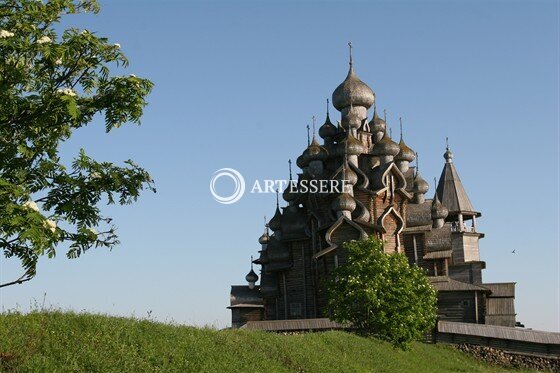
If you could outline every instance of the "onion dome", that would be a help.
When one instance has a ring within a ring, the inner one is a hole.
[[[446,150],[443,156],[447,164],[448,163],[452,163],[453,154],[450,149],[449,146],[448,136],[447,138],[446,136]]]
[[[350,131],[347,131],[347,135],[345,139],[338,144],[337,152],[339,156],[344,156],[345,154],[350,155],[359,155],[365,152],[365,148],[361,141],[356,138]]]
[[[281,229],[281,219],[282,215],[280,211],[278,204],[275,213],[273,217],[269,222],[268,224],[270,229],[271,229],[275,232]]]
[[[354,198],[347,193],[342,193],[337,197],[335,198],[331,205],[332,209],[337,212],[342,211],[347,211],[351,212],[355,210],[356,206],[356,202],[355,202]]]
[[[328,111],[327,110],[327,114],[325,122],[319,129],[319,136],[324,139],[334,137],[338,132],[338,131],[335,125],[331,123]]]
[[[413,183],[413,192],[417,194],[425,194],[429,189],[429,184],[420,176],[419,172],[416,172]]]
[[[259,244],[263,245],[268,244],[270,238],[267,230],[265,230],[265,232],[260,236],[258,240]]]
[[[296,199],[297,197],[296,191],[297,187],[297,184],[292,180],[291,179],[283,193],[283,198],[286,202],[290,202]]]
[[[344,180],[346,181],[344,183],[346,187],[348,185],[352,186],[356,185],[358,181],[358,176],[355,171],[351,169],[346,161],[344,163],[343,161],[342,169],[339,169],[338,173],[335,176],[334,180],[341,182]]]
[[[361,81],[355,73],[351,63],[347,78],[333,91],[332,98],[333,106],[339,111],[351,105],[361,106],[369,108],[374,104],[375,96],[371,88]]]
[[[370,132],[372,133],[385,132],[386,130],[386,124],[385,120],[379,117],[377,113],[377,109],[375,107],[374,110],[373,117],[370,123]]]
[[[446,149],[446,151],[443,156],[446,161],[446,163],[452,163],[453,154],[449,148],[448,146]]]
[[[443,219],[447,218],[448,214],[448,209],[440,202],[438,197],[436,193],[432,202],[431,211],[431,218],[434,220],[439,219]]]
[[[314,135],[311,143],[303,154],[305,164],[307,164],[312,161],[317,160],[321,160],[321,161],[325,160],[328,156],[328,151],[317,142],[317,141]]]
[[[402,137],[402,135],[399,144],[398,143],[400,150],[399,152],[395,158],[395,161],[405,161],[412,162],[415,158],[415,152],[407,146]]]
[[[387,156],[385,155],[395,156],[400,153],[400,149],[399,145],[392,140],[387,131],[385,131],[384,137],[377,143],[373,146],[372,155],[377,156]]]
[[[343,165],[343,167],[344,173],[340,174],[341,180],[343,177],[346,181],[347,186],[348,185],[352,185],[352,186],[357,184],[358,178],[357,174],[348,166],[347,162],[346,161]]]
[[[245,278],[247,282],[252,283],[253,283],[257,282],[259,277],[258,276],[251,267],[251,271],[247,274]]]
[[[301,169],[302,169],[307,166],[308,163],[307,162],[304,156],[304,154],[301,154],[296,160],[296,165]],[[304,152],[305,154],[305,151]]]

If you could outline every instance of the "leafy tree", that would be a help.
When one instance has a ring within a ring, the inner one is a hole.
[[[14,281],[0,285],[5,286],[30,280],[35,275],[38,258],[43,255],[54,257],[57,245],[66,244],[68,258],[75,258],[92,247],[112,247],[119,242],[111,218],[102,214],[99,206],[104,203],[129,204],[136,200],[143,188],[155,191],[150,175],[130,160],[119,166],[109,162],[100,162],[88,157],[83,148],[70,165],[64,165],[59,156],[59,146],[70,138],[74,131],[91,123],[95,115],[104,117],[106,133],[128,122],[139,123],[152,83],[135,75],[119,76],[110,73],[109,67],[120,70],[129,64],[119,46],[87,30],[72,28],[60,31],[61,17],[79,13],[100,11],[96,0],[50,0],[45,3],[35,0],[0,0],[0,248],[6,257],[15,257],[21,260],[23,275]]]
[[[383,253],[383,244],[379,239],[369,238],[368,240],[347,242],[344,247],[348,254],[347,264],[337,268],[327,284],[327,289],[331,318],[337,322],[349,323],[360,332],[392,342],[396,346],[404,348],[414,339],[418,339],[435,325],[437,300],[436,291],[430,284],[423,270],[416,266],[410,266],[405,255],[400,253],[388,254]]]

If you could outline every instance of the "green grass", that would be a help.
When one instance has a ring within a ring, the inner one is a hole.
[[[220,330],[163,324],[149,321],[89,314],[79,314],[55,311],[26,314],[8,313],[0,315],[0,371],[45,372],[57,371],[96,372],[293,372],[301,371],[310,372],[500,372],[500,368],[485,365],[447,346],[414,343],[410,351],[397,350],[387,343],[342,332],[312,333],[286,336],[270,333],[239,330]]]

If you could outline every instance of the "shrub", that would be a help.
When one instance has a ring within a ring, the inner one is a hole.
[[[420,338],[434,326],[437,312],[437,292],[431,285],[423,270],[416,265],[410,266],[405,255],[400,253],[387,254],[383,252],[383,244],[379,239],[371,238],[363,241],[352,241],[344,244],[343,249],[347,251],[348,258],[347,264],[336,268],[332,276],[327,283],[330,317],[337,322],[350,323],[361,333],[374,336],[392,343],[396,346],[404,348],[413,340]]]

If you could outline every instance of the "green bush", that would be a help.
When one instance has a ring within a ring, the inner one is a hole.
[[[435,290],[430,284],[423,270],[416,266],[410,266],[405,255],[400,253],[387,254],[383,252],[383,244],[379,239],[371,238],[367,240],[346,242],[344,248],[348,254],[347,264],[337,268],[327,284],[330,316],[335,321],[352,324],[359,332],[388,341],[399,347],[404,348],[413,340],[420,338],[434,327],[437,309],[437,295]]]

